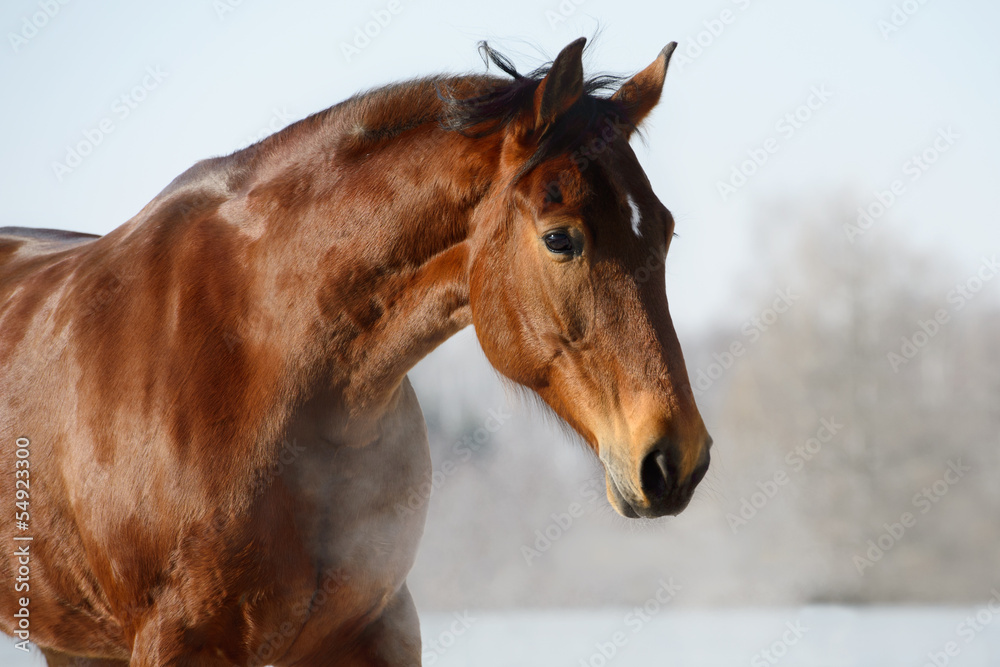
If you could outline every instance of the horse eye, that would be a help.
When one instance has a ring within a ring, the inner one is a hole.
[[[552,232],[545,235],[543,239],[549,251],[558,254],[572,254],[574,249],[571,238],[566,233],[560,232]]]

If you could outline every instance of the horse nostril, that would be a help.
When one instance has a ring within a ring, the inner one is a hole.
[[[650,501],[655,502],[664,498],[676,482],[676,473],[675,468],[666,452],[657,448],[645,457],[641,467],[640,476],[643,491]]]
[[[710,462],[710,457],[707,451],[703,457],[704,461],[692,472],[689,484],[691,489],[695,488],[705,476],[709,468]]]

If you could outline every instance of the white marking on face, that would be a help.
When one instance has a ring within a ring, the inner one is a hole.
[[[641,213],[633,197],[629,194],[627,196],[627,200],[631,213],[631,227],[634,233],[637,237],[641,237]]]

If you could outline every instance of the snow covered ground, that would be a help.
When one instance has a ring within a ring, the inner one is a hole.
[[[827,607],[706,610],[677,609],[650,603],[647,609],[555,610],[551,611],[423,613],[424,667],[643,667],[718,667],[787,665],[793,667],[995,667],[1000,666],[1000,605],[995,613],[987,607]],[[31,667],[44,664],[37,653],[23,654],[7,639],[0,646],[0,664],[4,667]]]

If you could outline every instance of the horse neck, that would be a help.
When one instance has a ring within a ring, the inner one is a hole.
[[[258,269],[268,285],[262,306],[294,333],[282,343],[299,355],[305,375],[333,390],[350,418],[366,422],[378,417],[391,400],[408,370],[443,341],[471,322],[468,292],[468,270],[473,211],[493,182],[499,148],[497,139],[470,139],[428,123],[374,147],[345,149],[341,128],[328,129],[325,138],[307,137],[275,151],[269,164],[262,165],[235,204],[235,218],[247,220],[250,228],[260,230],[263,251]],[[344,154],[331,161],[330,149]]]

